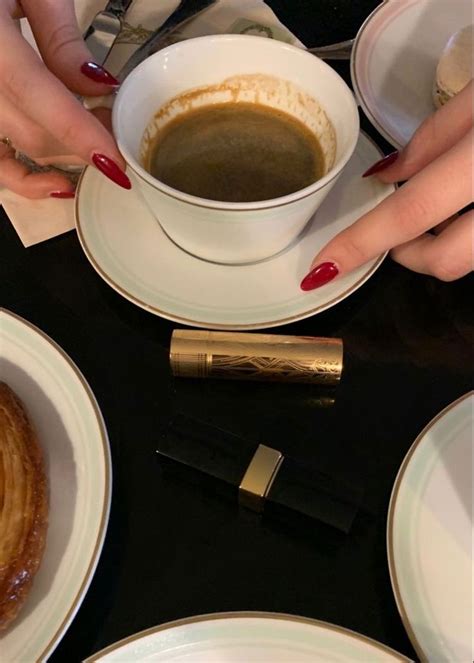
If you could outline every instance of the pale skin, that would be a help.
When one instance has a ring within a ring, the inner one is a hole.
[[[461,215],[452,217],[473,201],[473,150],[474,146],[473,115],[474,82],[472,81],[465,89],[423,123],[392,165],[374,176],[386,183],[408,181],[376,207],[330,241],[314,259],[310,269],[327,262],[334,263],[341,276],[388,250],[395,261],[417,272],[432,275],[444,281],[452,281],[469,273],[473,268],[473,247],[474,211],[468,211]]]
[[[385,182],[408,181],[374,209],[332,240],[313,260],[310,271],[322,263],[333,265],[334,279],[341,276],[389,249],[394,260],[413,270],[449,281],[462,277],[473,269],[473,240],[474,212],[469,211],[453,219],[455,214],[473,201],[473,101],[474,87],[472,83],[424,123],[394,163],[374,176]],[[121,171],[125,170],[125,163],[110,132],[108,112],[102,108],[89,113],[73,95],[98,96],[111,93],[111,86],[90,79],[81,72],[81,65],[93,60],[83,41],[75,19],[73,0],[0,0],[0,138],[8,137],[14,147],[40,163],[93,163],[93,154],[105,155]],[[74,195],[72,185],[66,177],[56,172],[33,174],[17,159],[11,146],[0,143],[0,185],[28,198],[45,198],[56,192]],[[15,20],[24,16],[28,18],[43,58],[43,63],[19,32]]]
[[[111,134],[98,118],[100,111],[94,115],[85,110],[73,93],[85,96],[99,96],[111,93],[111,86],[93,81],[81,72],[81,65],[94,60],[85,45],[76,22],[73,0],[21,0],[0,0],[0,138],[8,137],[14,147],[40,163],[92,163],[92,155],[98,153],[111,159],[121,170],[125,170],[125,163]],[[72,191],[72,185],[66,177],[56,172],[31,174],[21,162],[14,159],[14,149],[0,142],[0,185],[28,198],[44,198],[55,192]],[[15,20],[27,15],[44,62],[37,55],[18,30]]]

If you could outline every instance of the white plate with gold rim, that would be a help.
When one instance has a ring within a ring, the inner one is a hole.
[[[472,0],[385,0],[366,20],[358,32],[351,55],[351,77],[358,101],[373,125],[395,147],[399,149],[407,143],[417,128],[435,109],[432,98],[432,88],[439,58],[449,38],[461,28],[473,22],[473,9]]]
[[[58,345],[30,323],[4,309],[0,309],[0,379],[8,384],[22,400],[29,414],[44,452],[49,488],[49,522],[44,555],[30,592],[17,618],[0,637],[0,660],[10,663],[45,661],[57,645],[76,613],[89,586],[97,564],[104,539],[109,515],[111,492],[111,469],[108,437],[100,411],[90,388],[76,366]]]
[[[273,327],[308,317],[335,305],[360,287],[374,272],[385,257],[380,256],[351,273],[312,292],[303,292],[298,285],[307,272],[315,253],[338,232],[352,224],[358,217],[375,206],[394,190],[393,185],[385,185],[372,178],[362,179],[361,174],[381,156],[380,150],[365,136],[361,134],[354,154],[335,186],[302,235],[291,247],[271,259],[250,265],[220,265],[204,261],[189,255],[171,241],[145,207],[134,190],[126,191],[120,189],[91,168],[86,169],[79,184],[76,205],[76,227],[81,244],[93,267],[108,284],[127,299],[152,313],[177,322],[203,328],[244,330]]]
[[[110,646],[87,659],[84,663],[122,663],[152,661],[156,663],[254,663],[325,663],[329,661],[341,663],[365,663],[372,661],[379,663],[407,663],[408,659],[382,644],[349,630],[320,621],[284,614],[256,612],[219,613],[184,619],[146,630]]]
[[[387,543],[390,573],[396,601],[407,631],[421,659],[438,663],[469,663],[474,659],[473,640],[473,568],[472,543],[474,535],[472,490],[473,486],[473,466],[474,392],[470,392],[447,407],[425,427],[406,455],[395,482],[390,503],[387,533]]]

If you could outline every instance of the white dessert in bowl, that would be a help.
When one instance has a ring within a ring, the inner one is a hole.
[[[453,97],[465,87],[473,77],[473,55],[474,33],[474,25],[469,25],[464,27],[450,37],[444,49],[437,66],[436,75],[433,87],[433,100],[436,107],[440,107]]]

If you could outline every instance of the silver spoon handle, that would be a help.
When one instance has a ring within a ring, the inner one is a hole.
[[[352,48],[354,43],[354,39],[348,40],[321,47],[313,47],[306,50],[322,59],[339,59],[341,60],[350,59]]]
[[[130,72],[151,54],[159,50],[160,45],[166,37],[205,10],[214,4],[217,0],[181,0],[177,8],[168,18],[133,54],[118,73],[117,78],[122,83]]]

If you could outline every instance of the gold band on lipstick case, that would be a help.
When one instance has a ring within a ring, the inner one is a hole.
[[[170,362],[172,371],[175,376],[184,377],[216,378],[310,383],[333,386],[339,382],[343,366],[343,344],[341,339],[310,337],[302,337],[266,334],[188,330],[175,330],[172,335],[170,351]]]
[[[269,492],[284,457],[279,451],[260,444],[257,448],[253,457],[249,465],[239,486],[239,503],[243,506],[259,513],[263,511],[265,499]]]

